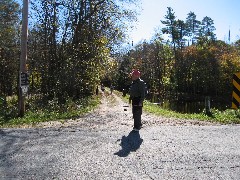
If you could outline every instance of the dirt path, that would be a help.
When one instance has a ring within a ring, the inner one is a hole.
[[[110,95],[106,93],[101,96],[103,97],[102,98],[101,103],[98,108],[87,114],[77,119],[71,120],[73,119],[67,120],[64,122],[53,121],[49,122],[45,122],[37,124],[36,127],[46,128],[53,127],[59,128],[70,127],[74,128],[74,126],[85,128],[93,130],[108,129],[123,128],[127,126],[129,127],[132,126],[133,121],[132,120],[131,110],[128,104],[123,102],[121,98],[114,94]],[[129,107],[124,107],[127,106]],[[125,109],[126,111],[123,110]]]
[[[48,127],[56,127],[60,128],[67,127],[72,127],[77,126],[82,128],[99,129],[111,129],[132,128],[133,124],[132,113],[131,106],[127,103],[126,103],[119,97],[115,94],[110,95],[107,93],[104,94],[100,106],[92,112],[78,119],[72,120],[67,120],[64,122],[53,121],[49,122],[39,123],[37,127],[47,128]],[[188,120],[173,118],[168,118],[160,116],[155,116],[155,115],[143,112],[142,118],[143,128],[148,126],[165,125],[170,125],[174,126],[181,125],[188,126],[197,125],[201,126],[216,125],[221,125],[217,123],[195,120]]]

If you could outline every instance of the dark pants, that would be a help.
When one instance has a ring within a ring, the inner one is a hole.
[[[142,106],[134,106],[133,104],[132,109],[133,116],[134,122],[134,128],[139,129],[140,129],[142,125],[141,120],[142,110]]]

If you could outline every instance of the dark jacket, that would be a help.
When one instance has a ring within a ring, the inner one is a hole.
[[[130,88],[130,100],[132,100],[132,104],[135,105],[139,105],[139,103],[143,103],[143,102],[145,98],[145,84],[143,80],[139,78],[139,79],[133,81]]]

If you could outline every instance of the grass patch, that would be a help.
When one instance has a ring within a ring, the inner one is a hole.
[[[67,119],[75,119],[89,112],[95,108],[100,104],[100,96],[92,96],[73,101],[70,97],[64,104],[60,104],[56,98],[46,104],[42,104],[40,98],[36,97],[33,97],[26,99],[26,110],[25,114],[23,118],[18,117],[17,99],[11,97],[11,101],[7,101],[6,109],[0,115],[0,127],[18,127],[22,125],[33,125],[40,122],[55,121],[59,121],[63,122]]]
[[[214,122],[218,122],[224,124],[240,124],[240,111],[238,110],[228,109],[224,111],[220,111],[216,109],[211,109],[211,116],[208,115],[207,116],[205,112],[200,113],[186,114],[180,113],[173,111],[161,108],[161,107],[157,105],[145,100],[143,109],[146,113],[147,112],[154,114],[158,116],[171,117],[182,119],[200,120],[205,121]],[[122,98],[126,102],[128,102],[129,95],[128,95]],[[120,92],[119,95],[121,95]]]

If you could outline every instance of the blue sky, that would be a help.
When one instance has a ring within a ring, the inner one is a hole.
[[[195,13],[197,20],[202,20],[206,16],[210,17],[214,21],[214,25],[216,29],[215,34],[217,35],[217,39],[222,40],[228,42],[228,33],[230,28],[231,34],[231,43],[239,39],[240,39],[240,0],[139,0],[143,2],[141,5],[142,9],[141,14],[138,18],[138,22],[135,29],[131,32],[129,37],[130,41],[134,41],[134,44],[144,39],[149,40],[153,36],[155,27],[163,27],[160,20],[164,20],[164,16],[166,15],[167,11],[167,7],[171,7],[175,13],[176,18],[185,21],[188,13],[191,11]]]

